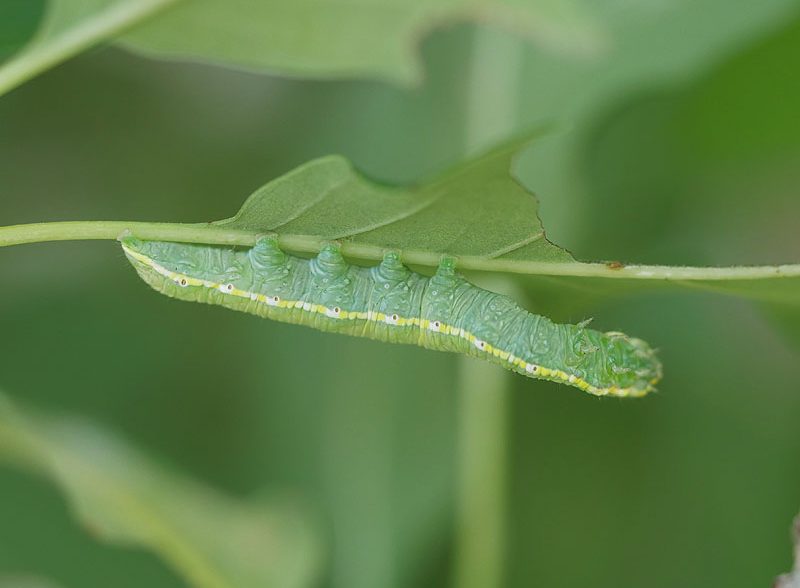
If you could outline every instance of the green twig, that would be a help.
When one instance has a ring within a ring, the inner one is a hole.
[[[764,266],[698,267],[684,266],[628,265],[620,267],[613,264],[573,262],[545,262],[473,256],[458,256],[459,269],[532,275],[614,278],[621,279],[691,281],[759,280],[785,277],[800,277],[800,264]],[[145,239],[224,245],[252,246],[258,236],[257,232],[225,228],[211,224],[190,224],[128,221],[70,221],[66,222],[37,223],[0,227],[0,247],[50,241],[89,240],[114,240],[126,233]],[[316,253],[330,240],[318,236],[283,234],[278,237],[281,245],[287,252]],[[343,241],[342,253],[352,260],[379,261],[386,250],[380,246]],[[432,267],[438,266],[441,253],[415,250],[402,250],[403,259],[408,264]]]

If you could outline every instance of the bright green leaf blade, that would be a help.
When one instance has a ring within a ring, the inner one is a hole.
[[[368,76],[404,82],[418,81],[422,75],[416,48],[422,37],[436,27],[448,22],[469,20],[503,27],[531,40],[540,49],[568,54],[593,53],[604,45],[602,32],[598,30],[581,5],[570,0],[373,0],[368,2],[297,0],[195,0],[183,4],[125,35],[122,40],[126,46],[159,56],[209,61],[236,67],[310,77],[338,77]]]
[[[53,66],[94,45],[121,32],[145,19],[149,18],[180,0],[49,0],[37,31],[28,44],[0,67],[0,95]],[[10,16],[17,16],[19,11],[9,12]],[[0,24],[0,33],[5,29],[5,24]]]
[[[508,144],[449,172],[429,183],[413,188],[389,188],[369,181],[359,174],[342,157],[329,157],[310,162],[258,190],[248,199],[236,217],[216,224],[224,227],[255,232],[274,232],[299,235],[311,235],[322,240],[342,240],[352,244],[375,248],[422,251],[434,258],[443,254],[499,259],[510,258],[541,262],[572,261],[570,254],[547,241],[537,214],[537,200],[510,175],[512,160],[523,141]]]
[[[123,544],[141,545],[155,551],[193,586],[208,588],[229,588],[298,587],[311,585],[315,578],[318,562],[318,547],[306,522],[291,508],[274,509],[257,503],[242,504],[194,481],[178,476],[151,462],[121,441],[85,422],[23,414],[0,395],[0,457],[41,472],[62,488],[81,522],[103,539]]]

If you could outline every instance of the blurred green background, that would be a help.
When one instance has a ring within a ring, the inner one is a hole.
[[[448,586],[452,582],[459,404],[456,357],[416,349],[345,338],[155,296],[137,279],[114,242],[28,245],[0,250],[0,387],[17,402],[47,411],[82,415],[116,432],[159,462],[242,500],[265,495],[287,495],[307,506],[325,548],[317,585],[335,588]],[[800,321],[743,301],[690,290],[655,290],[616,297],[559,289],[545,279],[522,282],[533,293],[527,305],[562,322],[593,316],[598,327],[637,334],[660,348],[667,374],[657,394],[640,401],[598,400],[566,387],[514,377],[509,409],[506,554],[503,585],[562,587],[764,586],[790,566],[789,522],[800,506]],[[555,122],[554,134],[523,153],[515,171],[538,195],[547,236],[582,259],[674,264],[797,263],[800,259],[800,11],[776,11],[756,27],[744,3],[727,19],[693,17],[638,27],[635,13],[611,32],[619,50],[594,63],[546,53],[515,39],[519,56],[514,131]],[[388,182],[419,181],[503,135],[476,144],[466,136],[470,114],[470,67],[479,41],[501,33],[463,24],[438,29],[422,44],[425,82],[409,89],[381,82],[290,80],[198,64],[160,62],[110,46],[89,51],[0,98],[0,224],[79,219],[206,221],[230,216],[253,189],[315,156],[341,152],[372,178]],[[0,573],[41,575],[65,587],[182,587],[184,581],[149,551],[101,543],[72,518],[61,493],[44,477],[0,466]]]

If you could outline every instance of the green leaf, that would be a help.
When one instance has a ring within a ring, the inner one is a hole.
[[[510,29],[531,41],[541,50],[570,54],[595,52],[603,45],[603,34],[588,17],[583,6],[570,0],[375,0],[357,3],[341,0],[318,1],[310,0],[196,0],[182,4],[156,20],[147,23],[123,37],[125,45],[159,56],[211,61],[236,67],[310,77],[339,77],[368,76],[407,83],[420,80],[422,73],[417,50],[420,40],[433,29],[448,22],[469,20]]]
[[[48,0],[45,13],[34,36],[28,44],[0,67],[0,95],[42,72],[106,39],[115,35],[175,3],[180,0]],[[32,7],[17,3],[4,7],[0,16],[5,16],[10,21],[24,21]],[[5,23],[0,22],[0,33],[6,29]],[[8,44],[15,46],[19,41]]]
[[[513,30],[545,50],[569,54],[584,54],[596,51],[604,44],[602,31],[572,2],[541,0],[529,3],[518,0],[483,0],[471,3],[465,0],[380,0],[356,5],[342,0],[325,2],[282,0],[83,0],[49,0],[48,9],[33,41],[0,69],[0,95],[53,66],[101,42],[114,38],[135,27],[119,40],[126,46],[155,56],[208,61],[240,68],[312,77],[370,76],[404,82],[419,81],[422,72],[415,49],[424,34],[448,21],[477,20]],[[28,7],[14,7],[11,15],[17,20]]]
[[[85,422],[44,417],[19,411],[4,397],[0,395],[0,457],[40,472],[62,488],[80,521],[97,536],[105,540],[125,545],[139,545],[153,550],[194,586],[212,588],[300,587],[311,584],[316,574],[318,561],[317,546],[305,521],[294,511],[285,507],[279,510],[257,503],[240,503],[192,480],[176,475],[153,463],[121,441]]]
[[[336,156],[322,158],[304,165],[258,190],[247,200],[234,218],[214,223],[218,226],[256,233],[273,232],[297,235],[311,235],[320,241],[337,240],[346,241],[351,248],[392,249],[423,252],[433,265],[442,254],[477,257],[489,260],[526,260],[538,262],[570,262],[570,255],[547,240],[537,214],[537,200],[509,174],[512,159],[525,140],[510,143],[418,187],[406,188],[391,188],[369,181],[355,171],[346,159]]]

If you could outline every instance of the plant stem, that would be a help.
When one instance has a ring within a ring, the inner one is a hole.
[[[180,1],[181,0],[128,0],[114,3],[90,17],[81,20],[73,26],[66,26],[49,36],[50,18],[53,12],[52,6],[48,8],[37,38],[0,68],[0,95],[5,93],[46,70],[89,48],[134,26]]]
[[[114,240],[128,234],[144,239],[215,244],[253,245],[256,237],[254,233],[240,230],[222,229],[210,224],[194,224],[124,221],[66,221],[26,224],[0,227],[0,247],[23,244],[50,241],[83,240]]]
[[[666,281],[708,281],[753,280],[800,277],[800,264],[761,266],[702,267],[682,266],[630,265],[619,267],[602,263],[530,261],[479,256],[458,256],[458,267],[463,270],[471,270],[532,275],[586,277]],[[114,240],[127,233],[143,239],[209,244],[252,246],[259,235],[258,232],[227,228],[212,224],[193,224],[129,221],[65,221],[16,225],[0,227],[0,247],[41,242],[80,240]],[[288,252],[303,253],[317,253],[330,239],[308,235],[281,234],[279,238],[280,245]],[[381,246],[342,241],[342,253],[352,260],[380,261],[386,249]],[[403,261],[411,265],[436,267],[441,259],[441,253],[416,250],[402,250]]]
[[[498,588],[502,585],[506,540],[506,450],[508,407],[508,373],[471,358],[459,358],[459,386],[458,491],[456,522],[456,553],[454,586],[458,588]]]
[[[465,357],[460,359],[459,458],[459,475],[456,535],[455,588],[500,588],[505,574],[507,464],[506,445],[510,378],[506,372],[494,369],[490,365]],[[466,135],[467,150],[476,150],[514,132],[517,114],[517,97],[522,51],[519,40],[492,31],[477,29],[474,34],[470,78],[467,92]],[[495,277],[492,290],[506,293],[514,287],[507,279]]]

